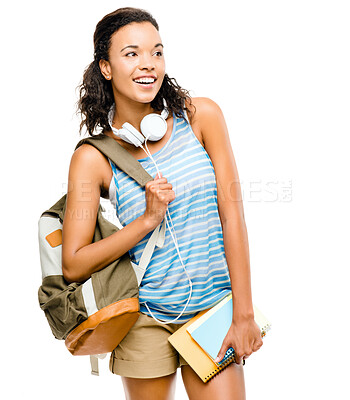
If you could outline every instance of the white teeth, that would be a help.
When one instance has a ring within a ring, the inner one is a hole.
[[[138,83],[152,83],[156,80],[153,78],[141,78],[139,79],[135,79],[134,81]]]

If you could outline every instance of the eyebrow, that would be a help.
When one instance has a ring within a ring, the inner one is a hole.
[[[140,47],[136,45],[129,45],[125,47],[121,50],[121,52],[127,48],[134,48],[136,49]],[[162,43],[157,43],[154,47],[154,48],[160,46],[162,46],[163,49],[164,47]]]

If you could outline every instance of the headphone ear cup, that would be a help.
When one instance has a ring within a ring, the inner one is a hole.
[[[145,116],[142,120],[140,125],[141,131],[147,140],[153,141],[157,141],[161,139],[165,134],[167,130],[167,124],[165,119],[161,115],[154,113],[152,113]]]
[[[122,128],[119,132],[121,138],[129,143],[133,144],[137,147],[139,147],[144,143],[145,139],[143,135],[129,123],[125,122],[122,126]],[[122,133],[123,137],[121,135]]]

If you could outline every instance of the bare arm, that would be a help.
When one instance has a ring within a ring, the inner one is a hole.
[[[254,313],[252,299],[248,239],[245,221],[238,173],[223,113],[217,104],[208,98],[197,98],[195,104],[197,108],[201,131],[206,150],[212,162],[215,172],[217,187],[218,209],[223,230],[224,248],[231,281],[233,305],[233,325],[220,352],[220,359],[229,344],[233,344],[239,364],[242,356],[248,356],[262,345],[259,328],[254,321]]]
[[[158,179],[146,183],[147,205],[145,213],[112,235],[92,244],[100,198],[100,194],[103,178],[101,171],[105,168],[106,159],[98,150],[89,145],[83,145],[73,153],[69,171],[67,201],[66,209],[62,231],[63,235],[62,244],[62,261],[63,275],[68,282],[82,282],[89,278],[91,274],[103,268],[120,257],[133,247],[160,223],[165,213],[167,204],[171,201],[174,193],[171,189],[171,184],[166,183],[166,178]],[[165,208],[164,213],[160,212],[152,214],[151,210]],[[160,201],[158,196],[163,197]]]
[[[214,166],[217,185],[217,189],[218,209],[223,230],[225,253],[230,274],[235,313],[239,314],[250,315],[253,313],[252,299],[250,281],[249,248],[243,208],[239,178],[225,121],[221,110],[217,104],[208,98],[197,98],[196,105],[198,112],[198,119],[200,122],[201,131],[206,150]]]

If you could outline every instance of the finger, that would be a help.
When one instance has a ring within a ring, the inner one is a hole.
[[[158,186],[159,189],[162,190],[171,190],[172,188],[172,184],[170,183],[159,183]]]
[[[163,183],[167,183],[167,179],[163,177],[160,178],[156,176],[153,180],[147,182],[145,186],[146,190],[148,190],[152,188],[157,188],[159,184]]]
[[[240,356],[240,357],[236,355],[235,356],[235,361],[239,366],[241,364],[243,360],[243,356]]]
[[[171,190],[164,192],[166,193],[165,197],[165,201],[169,202],[168,203],[174,200],[175,199],[175,195],[173,191]]]
[[[220,349],[218,353],[216,358],[214,360],[215,364],[216,363],[222,360],[226,352],[229,347],[225,344],[223,344]]]
[[[159,173],[157,173],[155,178],[153,179],[160,179],[162,177],[162,173],[160,170]]]
[[[164,200],[174,196],[174,191],[169,189],[165,189],[159,188],[155,192],[160,200]]]
[[[243,359],[246,355],[247,354],[243,351],[237,351],[239,352],[235,352],[235,362],[240,365],[242,363]]]
[[[167,183],[167,179],[162,177],[163,178],[156,178],[152,181],[147,182],[146,184],[146,188],[150,189],[153,188],[154,190],[158,190],[161,184],[165,184]]]
[[[253,346],[253,350],[254,352],[258,350],[262,347],[263,343],[262,339],[261,341],[256,341]]]

